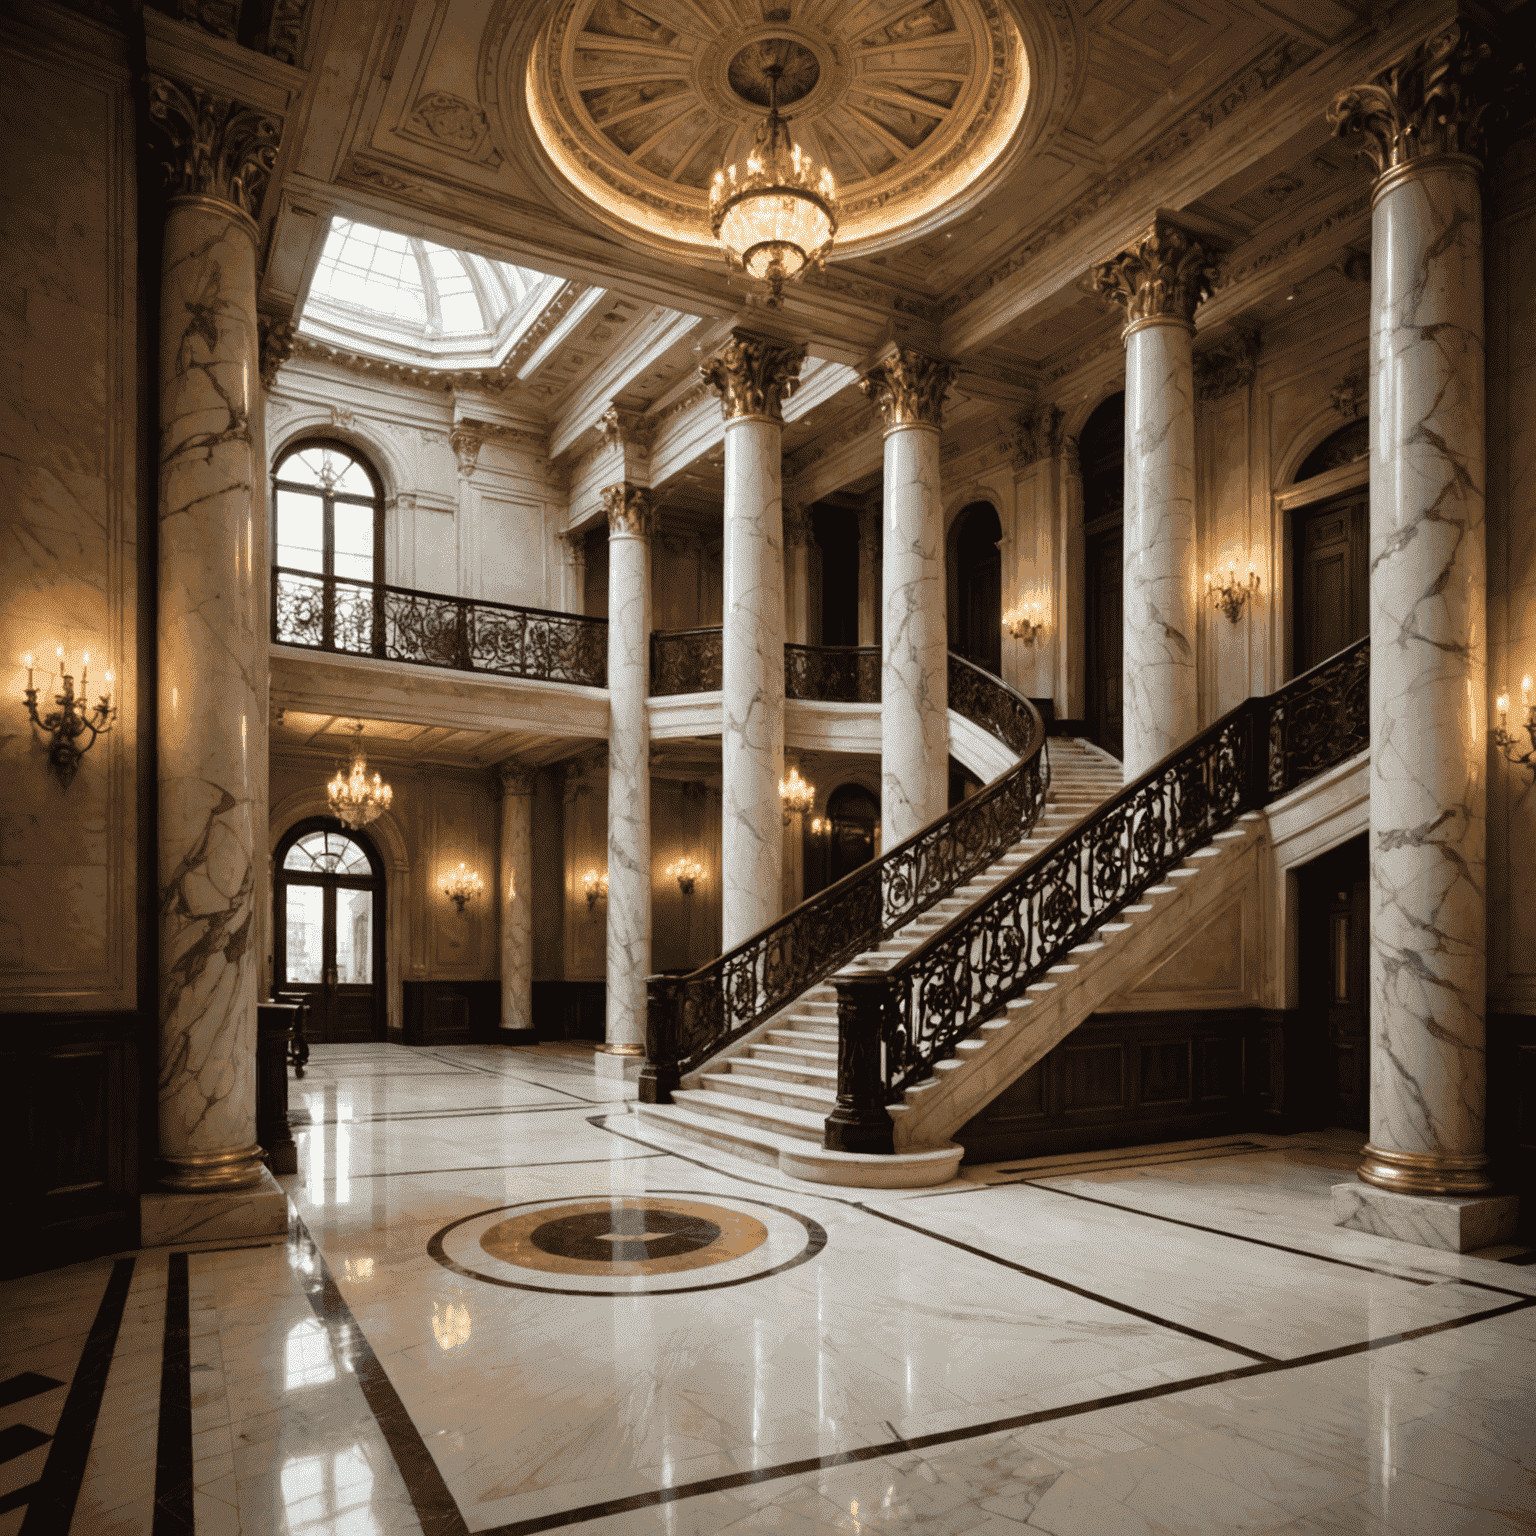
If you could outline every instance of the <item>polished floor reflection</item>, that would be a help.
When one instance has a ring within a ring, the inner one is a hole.
[[[977,1168],[941,1191],[877,1193],[805,1185],[637,1127],[623,1090],[560,1048],[320,1046],[292,1099],[300,1159],[290,1240],[127,1254],[1,1286],[0,1536],[12,1531],[313,1533],[754,1532],[1120,1532],[1536,1532],[1536,1270],[1520,1247],[1456,1257],[1330,1226],[1328,1189],[1351,1164],[1356,1144],[1343,1135],[1256,1136]]]

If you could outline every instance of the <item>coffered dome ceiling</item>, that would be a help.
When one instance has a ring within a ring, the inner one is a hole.
[[[769,101],[769,60],[784,62],[779,98],[796,142],[835,175],[843,210],[837,249],[865,254],[900,243],[956,213],[1008,166],[1018,148],[1030,82],[1024,39],[1004,0],[642,0],[566,0],[539,31],[523,68],[526,109],[556,173],[600,220],[660,242],[712,250],[706,191],[717,168],[744,159]]]

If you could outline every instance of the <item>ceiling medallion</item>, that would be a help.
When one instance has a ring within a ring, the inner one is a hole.
[[[710,191],[710,229],[733,266],[770,288],[768,305],[776,308],[781,301],[783,285],[824,264],[838,226],[835,182],[829,169],[821,168],[790,139],[788,120],[779,114],[781,88],[787,75],[793,100],[805,96],[816,84],[820,71],[814,54],[788,39],[775,39],[747,47],[732,60],[727,76],[738,93],[755,100],[761,78],[767,81],[769,114],[759,128],[743,169],[733,164],[716,172]]]

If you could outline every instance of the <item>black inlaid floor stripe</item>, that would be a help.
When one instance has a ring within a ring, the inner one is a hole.
[[[24,1505],[28,1505],[36,1495],[41,1484],[31,1483],[0,1495],[0,1513],[7,1513]],[[24,1524],[22,1528],[24,1532],[28,1527]]]
[[[666,1157],[673,1155],[665,1152],[648,1152],[631,1156],[582,1159],[562,1159],[538,1162],[497,1165],[469,1165],[433,1169],[389,1170],[349,1174],[350,1180],[411,1176],[423,1176],[464,1172],[483,1172],[550,1167],[581,1166],[595,1164],[620,1164]],[[336,1176],[328,1176],[324,1182],[328,1185],[337,1182]]]
[[[31,1488],[21,1532],[23,1536],[68,1536],[95,1431],[102,1397],[116,1344],[136,1261],[131,1257],[116,1260],[61,1411],[42,1475]]]
[[[1506,1257],[1500,1262],[1520,1266],[1531,1266],[1536,1265],[1536,1248],[1525,1253]]]
[[[390,1121],[413,1123],[450,1119],[491,1117],[528,1113],[577,1112],[591,1104],[560,1104],[504,1107],[498,1106],[474,1107],[469,1109],[384,1112],[347,1119],[304,1119],[298,1114],[290,1115],[291,1127],[296,1130],[338,1125],[357,1126]]]
[[[194,1529],[192,1433],[190,1370],[190,1311],[188,1253],[176,1251],[169,1256],[166,1293],[159,1424],[156,1465],[153,1536],[192,1536]]]
[[[35,1449],[51,1440],[53,1436],[26,1424],[15,1424],[0,1430],[0,1462],[8,1461]]]
[[[0,1383],[0,1407],[5,1407],[42,1393],[66,1385],[57,1379],[29,1371],[11,1377]]]

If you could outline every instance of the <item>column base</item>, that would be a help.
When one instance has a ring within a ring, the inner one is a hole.
[[[152,1247],[217,1240],[234,1240],[285,1235],[288,1227],[288,1203],[284,1190],[264,1167],[260,1181],[245,1189],[186,1193],[158,1190],[143,1194],[140,1199],[141,1247]]]
[[[1519,1196],[1445,1196],[1410,1194],[1384,1190],[1356,1181],[1332,1185],[1331,1198],[1334,1225],[1460,1254],[1512,1240],[1517,1226]]]
[[[1368,1142],[1356,1173],[1362,1182],[1389,1192],[1464,1198],[1490,1195],[1494,1187],[1489,1172],[1490,1157],[1484,1152],[1462,1154],[1405,1152],[1382,1148]]]
[[[597,1076],[606,1080],[630,1082],[637,1082],[646,1060],[642,1046],[625,1046],[599,1045],[594,1055],[594,1069]]]

